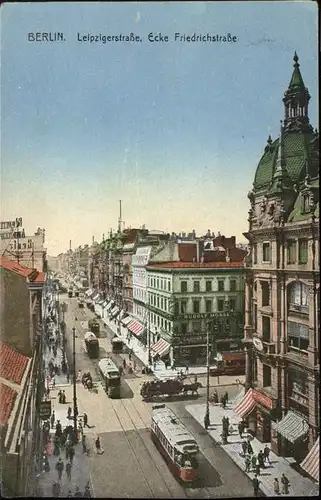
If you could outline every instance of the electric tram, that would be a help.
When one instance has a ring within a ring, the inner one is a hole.
[[[199,469],[197,458],[199,451],[199,447],[194,437],[188,430],[174,413],[164,405],[154,405],[152,411],[151,436],[153,441],[167,462],[172,473],[184,482],[193,482],[197,477]]]

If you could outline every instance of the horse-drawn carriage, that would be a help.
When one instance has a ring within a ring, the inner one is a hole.
[[[140,393],[144,401],[152,400],[154,397],[158,398],[165,395],[170,396],[184,394],[188,394],[190,391],[193,396],[195,392],[198,395],[198,389],[203,386],[201,383],[196,381],[192,383],[184,383],[184,378],[179,377],[174,379],[159,380],[147,381],[143,383],[141,389]]]
[[[82,375],[82,382],[83,386],[89,390],[91,390],[93,387],[93,382],[92,377],[90,373],[91,372],[87,372]]]

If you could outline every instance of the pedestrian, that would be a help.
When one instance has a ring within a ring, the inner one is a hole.
[[[79,419],[78,428],[79,436],[80,434],[83,435],[83,428],[82,421],[83,420]]]
[[[56,377],[53,377],[52,382],[52,389],[55,389],[55,383],[56,385],[55,378]]]
[[[71,417],[72,409],[69,405],[67,412],[67,418],[70,419]]]
[[[86,413],[84,413],[83,416],[83,427],[89,427],[88,422],[88,417]]]
[[[256,461],[255,472],[257,476],[260,476],[260,464],[258,459],[258,457]]]
[[[156,369],[156,362],[154,359],[153,364],[154,372]]]
[[[88,482],[85,488],[83,495],[84,498],[91,498],[91,494],[90,489],[89,482]]]
[[[69,480],[70,482],[71,480],[71,472],[72,466],[71,462],[68,461],[66,465],[66,474]]]
[[[274,481],[274,491],[276,495],[279,495],[280,493],[280,488],[278,478],[275,478]]]
[[[53,410],[50,418],[51,428],[54,428],[55,418],[55,411]]]
[[[289,487],[290,485],[289,480],[285,474],[283,473],[281,477],[281,485],[282,483],[281,489],[281,493],[284,494],[288,494],[289,492]]]
[[[264,459],[264,455],[262,450],[260,450],[258,454],[258,461],[260,468],[265,468]]]
[[[74,495],[76,497],[82,497],[82,493],[80,491],[78,486],[76,486],[76,491]]]
[[[62,474],[64,468],[64,464],[61,458],[59,458],[58,462],[56,464],[56,469],[58,473],[58,477],[60,481],[61,480]]]
[[[71,446],[71,443],[69,439],[66,441],[65,452],[65,457],[67,461],[69,459],[69,455]]]
[[[253,487],[254,495],[256,498],[259,494],[259,486],[260,482],[257,477],[257,475],[256,474],[252,481]]]
[[[188,362],[187,364],[186,362],[185,369],[185,373],[187,374],[189,370]]]
[[[244,430],[242,421],[238,423],[238,430],[241,440],[242,438],[242,437]]]
[[[247,454],[248,449],[247,444],[244,440],[241,443],[243,457],[244,455],[244,458]]]
[[[125,371],[126,367],[126,361],[124,357],[123,362],[123,368]]]
[[[133,363],[133,369],[135,373],[136,371],[137,365],[135,359]]]
[[[62,392],[63,391],[59,390],[58,395],[58,399],[59,403],[62,403]]]
[[[62,397],[62,403],[65,404],[66,404],[66,399],[65,390],[63,390]]]
[[[95,441],[95,443],[97,454],[101,454],[101,445],[99,435]]]
[[[252,455],[254,453],[253,450],[250,440],[248,438],[247,445],[247,449],[249,454]]]
[[[60,495],[60,489],[61,491],[60,484],[58,482],[54,482],[52,486],[52,490],[53,496],[54,498],[58,498]]]
[[[59,456],[60,454],[59,437],[57,436],[55,436],[54,441],[54,449],[53,453],[55,456]]]
[[[224,410],[226,406],[226,402],[223,394],[220,399],[221,406],[222,406]]]
[[[56,433],[55,433],[57,437],[61,437],[60,436],[62,432],[62,427],[60,421],[61,420],[57,420],[56,427]]]
[[[257,459],[255,454],[253,454],[251,458],[251,462],[252,468],[255,472],[256,468]]]
[[[168,367],[168,361],[166,358],[164,362],[165,367],[166,371]]]
[[[269,457],[270,453],[270,449],[266,443],[263,453],[265,462],[268,461],[269,465],[271,465],[271,462]]]
[[[230,427],[229,419],[227,416],[225,420],[226,424],[226,427],[227,435],[229,435],[229,431]]]
[[[249,455],[246,455],[245,458],[245,472],[250,472],[251,459]]]
[[[73,446],[70,446],[69,453],[69,457],[71,464],[73,464],[73,460],[75,455],[75,450]]]
[[[225,404],[229,403],[228,402],[229,397],[228,394],[227,390],[224,394]]]

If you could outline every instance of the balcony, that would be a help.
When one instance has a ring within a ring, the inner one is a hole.
[[[309,312],[309,306],[307,305],[303,305],[291,303],[289,305],[289,311],[292,313],[307,314],[308,316]]]
[[[264,350],[265,354],[270,355],[275,355],[276,353],[276,344],[272,342],[269,342],[263,341]]]

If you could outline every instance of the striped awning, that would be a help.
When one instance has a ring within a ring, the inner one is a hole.
[[[97,304],[102,306],[104,302],[104,299],[102,298],[99,300],[98,300]]]
[[[116,306],[109,312],[111,313],[109,313],[111,317],[113,317],[119,314],[120,310],[118,306]]]
[[[99,297],[101,295],[97,294],[93,296],[92,299],[94,301],[96,301]]]
[[[93,292],[92,289],[88,289],[85,293],[86,296],[90,296]]]
[[[144,325],[140,323],[140,322],[136,320],[132,320],[131,322],[126,325],[129,330],[137,336],[138,336],[142,333],[144,329]]]
[[[285,416],[281,421],[277,423],[276,428],[277,432],[287,439],[289,442],[293,443],[303,436],[308,432],[309,428],[308,423],[299,415],[290,410],[289,410]]]
[[[102,308],[105,308],[107,305],[108,303],[105,299],[104,302],[102,304]]]
[[[132,317],[131,316],[127,316],[121,320],[121,323],[126,326],[126,325],[132,321],[133,321]]]
[[[161,339],[151,346],[152,351],[153,349],[154,354],[159,354],[160,357],[167,355],[170,349],[170,344],[166,341],[163,339]]]
[[[308,454],[305,458],[300,465],[302,469],[306,472],[313,478],[317,481],[319,481],[319,459],[320,451],[319,436],[317,440],[318,441],[316,441]]]
[[[109,311],[114,303],[114,301],[112,300],[110,300],[105,309],[107,311]]]
[[[242,418],[243,418],[251,412],[256,405],[256,403],[253,396],[253,389],[249,389],[241,401],[234,406],[234,411]]]

